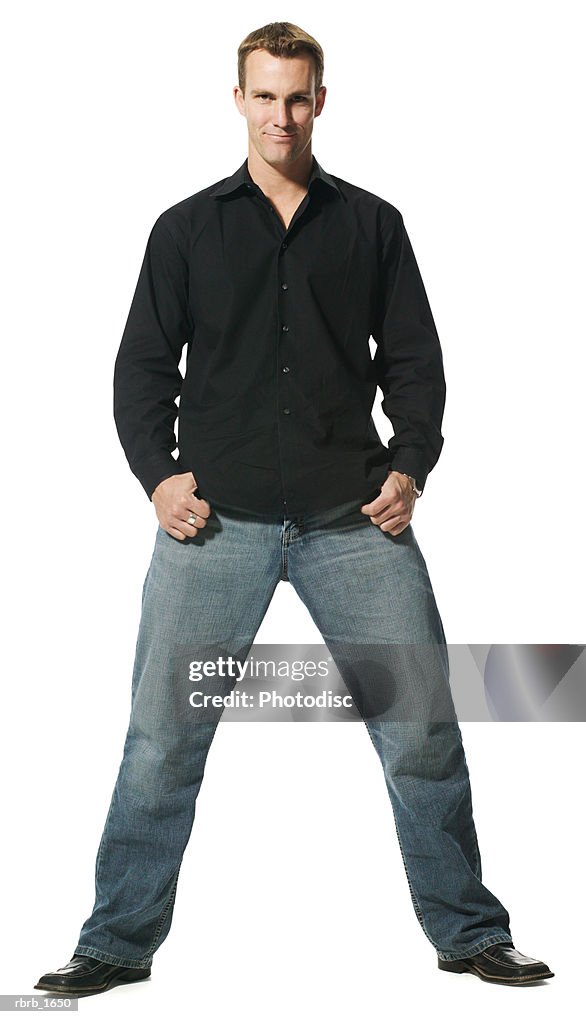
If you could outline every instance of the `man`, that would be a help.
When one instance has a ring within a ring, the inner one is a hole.
[[[124,753],[96,861],[96,898],[69,965],[42,977],[35,988],[81,996],[149,976],[154,954],[169,932],[182,857],[189,838],[205,762],[221,714],[191,722],[176,691],[173,666],[177,651],[193,646],[248,652],[280,579],[293,583],[329,646],[344,665],[385,774],[414,910],[443,970],[474,973],[488,981],[519,985],[554,976],[546,965],[515,950],[507,910],[483,884],[466,761],[449,691],[445,637],[427,571],[411,525],[414,506],[441,451],[445,387],[441,349],[427,297],[401,214],[392,204],[323,170],[311,153],[312,130],[324,107],[323,53],[317,41],[292,23],[272,23],[248,35],[239,48],[239,80],[234,99],[248,126],[248,157],[236,172],[163,212],[152,229],[114,370],[114,414],[128,462],[155,508],[159,523],[153,555],[145,581],[132,687],[132,709]],[[370,415],[378,384],[395,433],[388,448],[382,444]],[[382,646],[383,690],[393,674],[395,692],[378,701],[370,673],[376,646]],[[368,659],[346,659],[347,649],[368,645]],[[185,381],[177,369],[185,343],[188,347]],[[179,459],[173,456],[179,394]],[[418,673],[417,660],[426,646],[433,654]],[[423,680],[422,714],[411,715]],[[448,717],[426,713],[439,700]],[[368,345],[371,335],[378,345],[373,359]]]

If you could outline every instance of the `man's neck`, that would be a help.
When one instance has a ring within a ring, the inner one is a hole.
[[[285,200],[289,197],[297,197],[301,191],[306,192],[308,181],[311,174],[313,159],[310,146],[303,153],[298,161],[286,168],[286,173],[273,167],[264,160],[254,148],[249,148],[247,162],[248,170],[252,179],[261,189],[267,197],[280,198]]]

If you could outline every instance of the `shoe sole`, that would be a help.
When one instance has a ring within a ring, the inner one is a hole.
[[[554,972],[549,971],[536,974],[515,977],[490,975],[483,971],[475,965],[471,965],[456,961],[439,961],[438,966],[440,970],[461,974],[462,973],[471,973],[475,974],[483,980],[489,982],[514,985],[525,985],[551,978],[555,976]]]
[[[74,997],[101,993],[119,985],[127,984],[131,984],[149,979],[151,975],[150,969],[149,971],[132,978],[120,978],[114,977],[101,986],[91,986],[83,988],[72,988],[65,985],[52,984],[42,985],[37,984],[33,986],[36,989]]]

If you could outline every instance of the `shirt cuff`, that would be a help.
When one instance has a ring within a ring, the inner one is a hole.
[[[404,447],[397,449],[388,465],[390,470],[394,470],[414,478],[418,489],[423,492],[428,474],[428,470],[421,453],[418,449]]]
[[[188,472],[189,468],[182,463],[180,456],[176,459],[166,450],[162,450],[141,461],[132,469],[146,493],[148,498],[152,501],[152,494],[160,482],[174,475]]]

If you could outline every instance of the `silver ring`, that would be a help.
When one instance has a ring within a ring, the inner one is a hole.
[[[188,518],[187,523],[191,525],[193,525],[196,521],[196,516],[192,513],[191,513]]]

